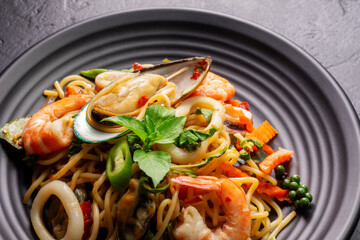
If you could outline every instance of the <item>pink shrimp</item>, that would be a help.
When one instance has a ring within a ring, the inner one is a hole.
[[[25,151],[30,154],[38,154],[43,155],[60,150],[70,145],[73,137],[73,129],[72,125],[73,121],[72,114],[67,114],[74,111],[79,110],[92,98],[92,96],[79,94],[81,95],[72,95],[57,101],[43,108],[33,115],[25,127],[22,136]]]
[[[234,183],[229,179],[220,179],[208,176],[200,176],[193,178],[186,176],[181,176],[176,178],[172,178],[171,182],[177,183],[188,187],[192,187],[200,192],[207,191],[215,191],[219,197],[223,211],[225,215],[225,221],[223,225],[213,230],[209,230],[197,209],[191,206],[182,211],[181,222],[175,229],[173,233],[176,240],[188,240],[203,239],[201,240],[216,239],[220,240],[225,239],[230,240],[234,239],[239,240],[246,240],[250,235],[251,222],[250,217],[250,211],[248,207],[244,192]]]
[[[210,97],[217,100],[225,101],[229,100],[233,97],[235,93],[235,89],[233,85],[226,79],[218,75],[211,72],[208,72],[206,77],[202,83],[198,86],[192,94],[191,96],[205,96]]]

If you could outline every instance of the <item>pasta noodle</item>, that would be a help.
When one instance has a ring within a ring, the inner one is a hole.
[[[225,107],[226,103],[204,96],[190,96],[175,105],[175,117],[186,117],[184,127],[206,137],[193,152],[173,143],[152,145],[155,150],[166,152],[171,158],[170,170],[154,191],[140,194],[138,190],[148,186],[141,180],[145,174],[140,163],[133,162],[130,173],[131,181],[122,190],[116,190],[109,180],[106,163],[111,154],[110,150],[123,140],[129,139],[125,136],[102,143],[78,143],[78,151],[72,153],[75,143],[54,153],[41,156],[34,166],[32,183],[24,197],[23,203],[27,204],[32,195],[36,197],[32,207],[31,215],[34,228],[40,238],[48,238],[58,236],[56,224],[60,225],[65,223],[47,223],[47,227],[38,222],[50,193],[56,195],[65,209],[64,218],[68,221],[67,230],[62,233],[67,239],[117,239],[122,233],[125,239],[136,239],[152,232],[154,240],[161,239],[168,235],[174,235],[175,239],[194,233],[196,236],[187,239],[197,239],[197,235],[207,236],[213,235],[225,239],[236,239],[222,228],[224,224],[235,233],[243,234],[251,239],[273,239],[296,216],[295,210],[285,217],[275,200],[258,190],[265,184],[272,186],[278,185],[278,181],[272,176],[261,171],[256,161],[250,158],[242,166],[236,166],[243,150],[238,147],[239,142],[248,141],[239,131],[235,134],[225,123],[229,121],[238,121],[235,113],[228,113]],[[50,104],[57,98],[63,99],[68,97],[67,87],[74,86],[81,89],[81,93],[97,98],[94,83],[83,77],[72,75],[54,83],[54,90],[44,90],[47,100],[45,104]],[[147,110],[153,105],[160,105],[168,108],[172,108],[175,86],[171,84],[147,99],[145,104],[129,114],[139,120],[144,119]],[[108,132],[121,132],[127,129],[123,126],[113,127],[99,124],[91,116],[91,110],[95,101],[88,103],[87,117],[91,119],[91,125]],[[244,229],[230,224],[229,217],[244,222]],[[186,229],[184,222],[197,220],[198,224],[192,229]],[[205,109],[211,111],[211,120],[207,119],[205,114],[199,114],[197,109]],[[242,214],[234,214],[227,204],[238,207]],[[121,81],[126,81],[134,76],[125,74]],[[127,214],[129,218],[125,224],[121,223]],[[197,186],[197,181],[204,181],[203,186]],[[112,87],[104,89],[105,94],[111,91]],[[185,174],[197,177],[190,180]],[[125,208],[123,202],[129,202]],[[69,210],[69,205],[76,206]],[[68,113],[74,115],[79,111]],[[90,205],[82,205],[88,201]],[[250,229],[245,229],[248,223]],[[226,170],[223,166],[230,166]],[[247,131],[243,128],[241,132]],[[65,189],[63,193],[60,189]]]

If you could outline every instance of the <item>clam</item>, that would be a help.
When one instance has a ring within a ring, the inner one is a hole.
[[[141,120],[144,114],[144,110],[147,104],[162,104],[168,107],[173,106],[177,103],[191,94],[195,89],[204,79],[211,65],[212,59],[209,57],[193,57],[155,65],[141,69],[132,73],[125,73],[119,72],[117,77],[108,85],[95,95],[81,111],[77,115],[74,122],[74,131],[77,137],[85,142],[103,142],[126,134],[128,130],[121,126],[108,122],[100,122],[104,118],[119,115],[127,115]]]

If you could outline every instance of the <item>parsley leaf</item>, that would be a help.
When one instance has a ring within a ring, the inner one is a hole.
[[[133,160],[138,163],[139,167],[143,172],[152,179],[153,185],[156,187],[159,183],[164,177],[166,175],[170,168],[171,161],[171,157],[168,153],[160,151],[154,151],[146,152],[142,150],[137,150],[134,152],[134,156]]]

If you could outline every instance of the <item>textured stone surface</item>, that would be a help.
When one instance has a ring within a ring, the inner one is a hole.
[[[142,8],[161,7],[179,7],[209,10],[249,20],[266,27],[286,37],[301,47],[313,56],[333,75],[350,99],[358,115],[360,115],[360,66],[360,2],[356,0],[320,0],[316,1],[296,0],[169,0],[105,0],[101,1],[73,0],[52,1],[48,0],[0,0],[0,72],[4,70],[13,60],[29,48],[51,34],[61,29],[84,20],[101,15],[118,11]],[[360,226],[358,226],[351,239],[360,239]]]

